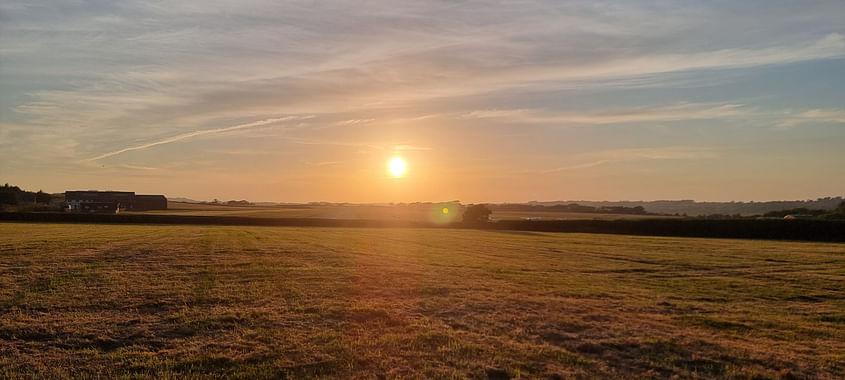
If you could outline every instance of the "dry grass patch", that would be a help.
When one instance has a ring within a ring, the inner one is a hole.
[[[837,379],[845,377],[845,245],[806,243],[430,229],[369,229],[36,224],[0,223],[0,378],[480,378],[706,378],[771,379],[802,378]]]

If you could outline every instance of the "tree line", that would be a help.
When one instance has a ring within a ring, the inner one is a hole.
[[[645,215],[650,214],[641,206],[628,207],[626,206],[603,206],[597,207],[581,205],[576,203],[568,204],[546,205],[514,204],[495,204],[487,206],[493,211],[522,211],[545,212],[567,212],[588,213],[619,214]]]
[[[16,205],[28,203],[43,204],[50,204],[52,197],[49,193],[44,192],[40,190],[36,192],[28,191],[23,190],[17,186],[11,186],[7,183],[0,187],[0,205]]]
[[[824,219],[845,219],[845,200],[839,203],[836,209],[830,210],[816,209],[800,208],[796,208],[784,210],[773,211],[763,214],[764,217],[774,217],[781,218],[789,216],[798,217],[804,217]]]

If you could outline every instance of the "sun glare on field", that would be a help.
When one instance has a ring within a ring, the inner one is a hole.
[[[406,163],[402,158],[396,157],[390,160],[389,165],[389,170],[392,175],[396,178],[402,177],[406,171]]]

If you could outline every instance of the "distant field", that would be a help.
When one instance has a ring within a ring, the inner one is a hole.
[[[433,213],[438,219],[442,219],[442,215],[436,215],[442,210],[438,207],[421,207],[362,205],[270,206],[234,206],[198,204],[175,202],[169,202],[169,209],[160,211],[148,211],[143,213],[179,215],[208,216],[232,216],[274,218],[309,218],[342,219],[394,220],[411,221],[430,221]],[[605,220],[628,219],[668,218],[663,216],[561,212],[527,211],[496,211],[490,216],[498,220],[533,218],[541,220],[580,219],[594,219]],[[451,210],[450,218],[460,220],[460,210]]]
[[[424,208],[415,209],[385,206],[367,205],[317,205],[313,206],[307,205],[281,206],[234,206],[169,202],[168,210],[136,212],[129,213],[148,214],[161,214],[199,216],[228,216],[270,218],[311,218],[334,219],[359,219],[382,220],[422,221],[428,221],[435,210]]]
[[[0,223],[0,378],[65,377],[140,378],[230,377],[235,378],[490,378],[701,378],[782,379],[795,378],[842,379],[845,373],[845,244],[442,229],[373,229]]]
[[[159,210],[139,212],[125,212],[128,213],[152,214],[190,215],[201,216],[238,216],[295,218],[306,217],[324,217],[321,215],[330,215],[330,210],[325,206],[299,206],[295,207],[273,206],[236,206],[214,205],[174,202],[168,202],[168,210]]]

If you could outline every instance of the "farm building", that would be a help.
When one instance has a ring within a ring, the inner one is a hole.
[[[70,207],[71,211],[82,211],[86,210],[83,206],[90,203],[118,203],[117,208],[123,210],[131,208],[135,196],[135,192],[101,191],[65,191],[65,201]]]
[[[87,191],[65,191],[65,202],[71,211],[90,212],[90,208],[84,205],[93,204],[112,203],[116,204],[116,210],[155,210],[167,208],[167,199],[162,195],[137,195],[133,192],[109,191],[100,191],[91,190]]]
[[[136,195],[134,201],[132,210],[163,210],[167,209],[167,200],[165,196],[161,195]]]
[[[77,212],[88,213],[109,213],[111,214],[118,213],[120,209],[120,202],[87,202],[85,203],[81,203],[76,210]]]

